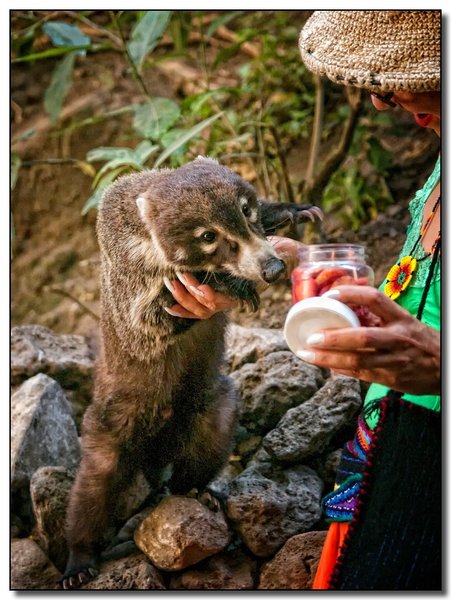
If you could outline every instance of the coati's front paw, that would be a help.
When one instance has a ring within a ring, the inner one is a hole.
[[[84,555],[79,561],[75,558],[70,558],[64,574],[60,581],[58,582],[57,589],[62,589],[66,590],[77,589],[82,585],[94,579],[99,573],[98,562],[97,558]]]
[[[304,222],[307,218],[313,222],[317,220],[323,221],[323,211],[318,207],[307,204],[285,203],[276,203],[260,200],[261,210],[261,217],[262,225],[266,235],[272,234],[287,225],[292,224],[298,224]]]
[[[193,488],[185,495],[190,498],[194,498],[202,504],[214,512],[218,512],[221,507],[219,500],[215,497],[207,490],[200,492],[197,488]]]

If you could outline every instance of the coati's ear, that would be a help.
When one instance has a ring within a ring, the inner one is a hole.
[[[141,196],[136,199],[136,203],[140,217],[143,221],[145,217],[145,212],[147,205],[147,201],[143,196],[142,198]]]
[[[205,157],[201,155],[198,155],[194,161],[195,162],[201,161],[204,162],[209,162],[217,165],[219,162],[215,159],[209,157]]]

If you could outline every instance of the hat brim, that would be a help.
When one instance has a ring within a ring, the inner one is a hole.
[[[309,70],[327,77],[336,83],[358,87],[377,92],[397,91],[422,92],[440,91],[441,25],[441,11],[379,11],[375,10],[359,11],[317,11],[309,18],[301,32],[299,46],[303,61]]]

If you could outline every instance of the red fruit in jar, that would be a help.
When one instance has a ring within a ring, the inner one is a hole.
[[[300,300],[318,295],[318,289],[316,284],[313,278],[301,279],[302,278],[297,279],[293,278],[292,295],[293,303],[300,301]]]
[[[339,277],[333,281],[330,285],[330,289],[341,285],[351,285],[356,283],[356,281],[352,276],[348,275],[344,275],[344,276]]]
[[[355,280],[355,284],[360,285],[371,285],[368,277],[360,277]]]
[[[329,284],[339,277],[349,274],[347,270],[342,268],[326,268],[319,273],[315,279],[316,284],[320,287],[326,284]]]

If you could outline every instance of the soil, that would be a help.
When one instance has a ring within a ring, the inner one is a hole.
[[[43,96],[50,79],[51,69],[47,61],[14,66],[11,74],[13,139],[31,128],[37,131],[33,137],[13,143],[13,150],[21,156],[23,164],[12,198],[13,235],[12,248],[12,324],[42,324],[62,333],[76,333],[84,335],[95,342],[97,332],[99,256],[95,232],[96,213],[93,209],[83,216],[80,212],[91,193],[92,177],[68,161],[74,159],[84,160],[88,150],[100,146],[132,145],[136,142],[131,132],[130,121],[124,117],[61,133],[61,128],[52,127],[43,108]],[[357,233],[346,231],[333,215],[326,215],[323,226],[324,234],[329,241],[352,241],[367,245],[370,264],[375,267],[377,284],[381,281],[400,248],[404,231],[409,219],[407,205],[414,191],[420,187],[432,168],[439,147],[431,132],[414,127],[415,135],[405,135],[412,125],[403,117],[400,122],[401,135],[383,135],[383,145],[396,150],[388,181],[396,203],[374,221],[367,224]],[[99,55],[95,61],[80,62],[76,69],[74,85],[65,103],[62,124],[66,126],[96,114],[143,100],[139,85],[125,72],[126,66],[120,54],[111,52]],[[289,281],[272,286],[262,294],[261,309],[252,315],[239,311],[232,312],[232,319],[242,324],[267,327],[281,327],[291,302]],[[191,81],[195,78],[196,64],[194,57],[191,62],[187,58],[176,60],[174,69],[154,69],[145,81],[151,92],[159,96],[176,97],[183,93],[180,73],[190,72]],[[291,151],[289,159],[290,177],[302,178],[303,158],[308,154],[308,139]],[[65,163],[49,164],[55,159],[70,159]]]

